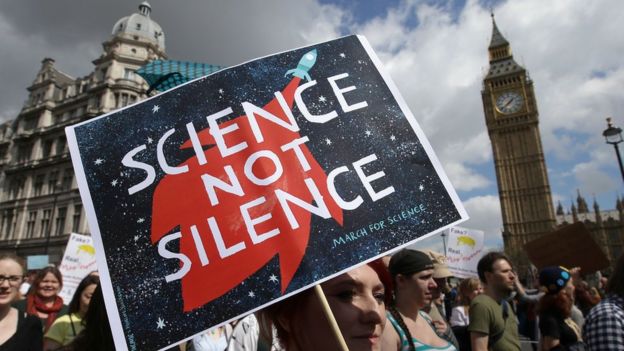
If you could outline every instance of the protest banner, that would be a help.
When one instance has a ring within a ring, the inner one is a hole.
[[[525,244],[524,247],[530,261],[539,269],[549,266],[563,266],[567,268],[580,267],[583,274],[589,274],[608,267],[609,263],[608,259],[596,242],[591,234],[582,222],[577,222],[572,224],[564,226],[552,232]]]
[[[27,270],[36,270],[44,268],[48,266],[49,262],[49,256],[47,255],[31,255],[26,257],[27,265]]]
[[[468,217],[426,138],[364,37],[351,36],[262,58],[195,80],[136,104],[66,129],[73,163],[92,234],[109,317],[117,349],[146,350],[161,349],[287,297],[412,242],[462,222]]]
[[[470,229],[459,227],[450,227],[448,235],[448,247],[446,255],[447,258],[446,263],[453,276],[461,278],[478,277],[477,270],[477,266],[478,262],[484,254],[484,232],[479,230]]]
[[[71,233],[59,268],[63,278],[63,285],[59,295],[67,305],[71,300],[73,295],[81,280],[88,274],[97,269],[96,263],[95,250],[90,236]]]

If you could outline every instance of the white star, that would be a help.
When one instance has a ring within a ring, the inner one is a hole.
[[[422,184],[419,186],[419,190],[422,191],[424,190],[424,186]]]
[[[277,283],[278,281],[277,276],[273,274],[269,277],[269,281]]]
[[[392,141],[396,140],[396,137],[393,135],[391,135],[390,138]]]
[[[325,141],[327,145],[331,145],[332,143],[330,139],[328,138],[326,138]]]
[[[255,297],[255,293],[252,291],[251,290],[248,294],[249,297],[254,298]]]
[[[158,112],[160,108],[159,105],[154,105],[152,109],[153,114],[154,113]]]
[[[153,139],[150,137],[147,138],[147,143],[150,144],[153,142]]]
[[[225,93],[224,92],[224,91],[222,88],[217,91],[221,94]]]
[[[157,329],[161,329],[164,328],[165,324],[165,321],[159,317],[157,323]]]
[[[104,161],[103,159],[99,158],[95,160],[94,163],[95,165],[99,165],[103,163]]]
[[[365,132],[366,136],[369,136],[373,133],[369,130],[366,130]]]
[[[325,97],[321,95],[318,99],[320,103],[321,102],[325,102],[326,100],[326,98]]]
[[[139,235],[135,235],[134,237],[134,241],[138,241],[140,237]]]
[[[137,221],[137,223],[142,223],[146,220],[143,218],[139,218]]]
[[[113,179],[115,180],[111,181],[111,185],[114,187],[118,184],[118,180],[117,179]]]
[[[343,58],[347,57],[346,56],[344,53],[340,53],[339,56]]]

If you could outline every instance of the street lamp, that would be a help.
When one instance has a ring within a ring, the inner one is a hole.
[[[54,222],[54,217],[57,205],[58,196],[60,191],[64,190],[62,186],[58,183],[55,183],[52,189],[54,193],[54,199],[53,201],[51,213],[48,225],[46,238],[45,245],[45,249],[44,253],[47,255],[49,253],[49,249],[51,234]]]
[[[618,127],[614,127],[612,122],[612,118],[608,116],[607,120],[608,128],[604,130],[602,134],[605,138],[607,144],[610,144],[614,146],[618,161],[623,180],[624,180],[624,168],[619,150],[618,144],[624,141],[622,137],[622,129]]]

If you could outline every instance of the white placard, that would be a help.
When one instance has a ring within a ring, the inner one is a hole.
[[[449,237],[447,253],[447,264],[452,274],[456,277],[462,278],[477,277],[477,263],[484,254],[484,232],[479,230],[470,229],[459,227],[453,227],[449,229]]]
[[[68,241],[64,255],[59,268],[63,277],[63,286],[59,295],[62,297],[65,304],[69,304],[77,287],[83,278],[91,272],[97,269],[96,263],[95,250],[90,236],[83,235],[72,233]]]

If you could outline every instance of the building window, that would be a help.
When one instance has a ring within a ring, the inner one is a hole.
[[[27,144],[19,145],[18,150],[18,162],[21,163],[29,161],[31,157],[33,146],[32,142]]]
[[[74,173],[72,168],[66,168],[63,174],[62,185],[63,190],[67,190],[71,189],[73,178]]]
[[[34,196],[41,196],[43,187],[45,175],[43,174],[40,174],[36,175],[34,183]]]
[[[23,130],[28,131],[36,129],[38,125],[38,117],[30,117],[32,118],[25,119],[24,122],[23,126]]]
[[[126,79],[133,80],[134,78],[134,70],[127,68],[125,68],[124,71],[124,78]]]
[[[121,97],[121,107],[123,107],[127,105],[128,105],[128,94],[122,94]]]
[[[56,192],[57,188],[59,175],[59,171],[52,171],[49,176],[48,181],[48,194],[51,194]]]
[[[51,139],[43,141],[42,153],[42,157],[45,158],[51,157],[50,156],[53,144],[53,140]]]
[[[33,238],[34,236],[35,225],[36,223],[37,211],[30,211],[29,214],[27,225],[26,236],[28,238]]]
[[[139,30],[141,29],[141,23],[137,23],[136,25],[136,29]]]
[[[12,199],[15,199],[21,197],[24,189],[25,179],[23,178],[17,178],[19,179],[15,179],[11,182],[10,191],[10,195]]]
[[[66,138],[62,136],[57,139],[55,154],[58,155],[65,153],[66,143]]]
[[[67,211],[67,207],[60,207],[62,208],[58,208],[57,213],[56,221],[55,225],[56,225],[55,235],[58,236],[62,235],[64,232],[65,223]]]
[[[77,233],[79,232],[80,226],[81,217],[82,209],[82,205],[78,204],[74,206],[74,210],[72,222],[72,232]]]
[[[3,212],[2,223],[1,222],[2,233],[4,237],[4,238],[9,239],[11,238],[13,229],[14,213],[14,209],[8,209]]]
[[[52,209],[48,209],[43,211],[43,216],[41,220],[40,233],[40,237],[45,237],[49,234],[49,230],[51,213]]]

